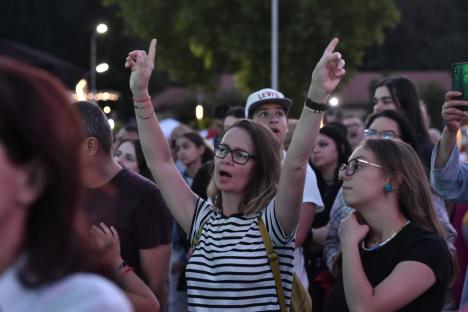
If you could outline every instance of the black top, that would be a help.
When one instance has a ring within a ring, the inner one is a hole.
[[[192,191],[196,194],[202,198],[206,200],[207,198],[207,188],[211,179],[213,173],[214,165],[214,161],[211,160],[204,163],[199,169],[193,179],[191,186]]]
[[[436,277],[436,283],[425,292],[400,310],[398,311],[434,311],[441,312],[451,273],[449,256],[449,252],[445,242],[440,236],[421,229],[412,223],[410,223],[389,242],[380,248],[372,251],[365,251],[360,247],[361,258],[364,270],[367,277],[372,286],[375,287],[389,275],[398,263],[405,261],[416,261],[426,264],[434,273]],[[349,311],[345,298],[342,273],[340,273],[335,285],[331,290],[327,298],[326,307],[326,311]]]
[[[172,221],[166,205],[159,190],[153,182],[125,168],[120,171],[104,186],[92,189],[86,188],[83,205],[92,224],[103,222],[108,226],[114,226],[119,234],[121,246],[121,256],[135,271],[142,279],[146,280],[142,272],[139,254],[139,250],[155,248],[160,245],[169,244],[171,240],[171,231]]]

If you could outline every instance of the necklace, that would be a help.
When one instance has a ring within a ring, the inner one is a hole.
[[[361,243],[361,246],[363,250],[368,251],[374,251],[381,248],[382,247],[389,242],[404,228],[410,223],[410,220],[407,220],[403,226],[398,230],[391,234],[388,238],[383,241],[372,247],[366,247],[365,244],[364,239]]]

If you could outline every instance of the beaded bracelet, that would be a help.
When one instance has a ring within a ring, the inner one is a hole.
[[[306,98],[304,105],[305,108],[314,113],[323,113],[330,109],[330,106],[327,104],[317,103],[308,98]]]

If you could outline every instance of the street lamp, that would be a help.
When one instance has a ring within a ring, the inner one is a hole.
[[[91,37],[91,42],[90,47],[91,45],[90,62],[90,91],[93,96],[93,98],[96,91],[96,76],[97,42],[97,35],[106,33],[108,29],[107,25],[103,23],[102,23],[98,25],[97,26]],[[106,69],[107,71],[108,67],[108,65]]]

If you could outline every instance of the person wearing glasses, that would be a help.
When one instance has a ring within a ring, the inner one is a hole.
[[[416,142],[416,136],[407,119],[401,113],[391,110],[384,110],[384,111],[372,114],[367,118],[365,134],[367,138],[373,138],[394,139],[402,141],[410,145],[418,155],[421,161],[421,156],[418,152],[418,146]],[[334,271],[335,259],[340,250],[340,242],[338,232],[341,222],[350,212],[355,210],[344,203],[342,191],[337,194],[337,198],[333,205],[330,215],[329,229],[325,243],[325,256],[327,265],[330,271]],[[431,192],[434,207],[437,217],[442,224],[448,234],[447,237],[447,243],[451,251],[455,253],[455,248],[454,244],[457,236],[457,234],[449,219],[444,201],[435,192]]]
[[[412,147],[402,141],[376,138],[371,138],[366,140],[351,154],[349,162],[341,167],[340,174],[343,181],[343,196],[347,205],[355,208],[356,212],[349,215],[343,220],[339,232],[342,248],[337,281],[327,297],[326,311],[441,311],[447,289],[456,272],[456,263],[444,240],[446,234],[434,212],[429,184],[418,156]]]
[[[322,57],[314,69],[305,105],[286,158],[282,167],[280,146],[273,133],[262,125],[250,120],[241,120],[228,129],[215,149],[214,172],[209,187],[209,197],[213,198],[212,204],[202,199],[190,190],[177,170],[172,159],[169,147],[164,137],[155,114],[148,91],[148,83],[153,70],[156,51],[156,40],[152,40],[148,53],[141,50],[130,51],[126,60],[126,67],[131,68],[130,85],[133,95],[136,118],[146,160],[175,219],[187,234],[193,246],[193,253],[188,262],[186,271],[188,298],[188,311],[279,311],[280,307],[273,275],[258,226],[259,218],[264,222],[279,259],[282,283],[286,299],[286,309],[289,309],[293,272],[293,258],[295,231],[298,222],[307,161],[314,144],[324,112],[328,109],[327,100],[345,73],[343,60],[340,53],[334,51],[339,40],[333,39],[326,48]]]

